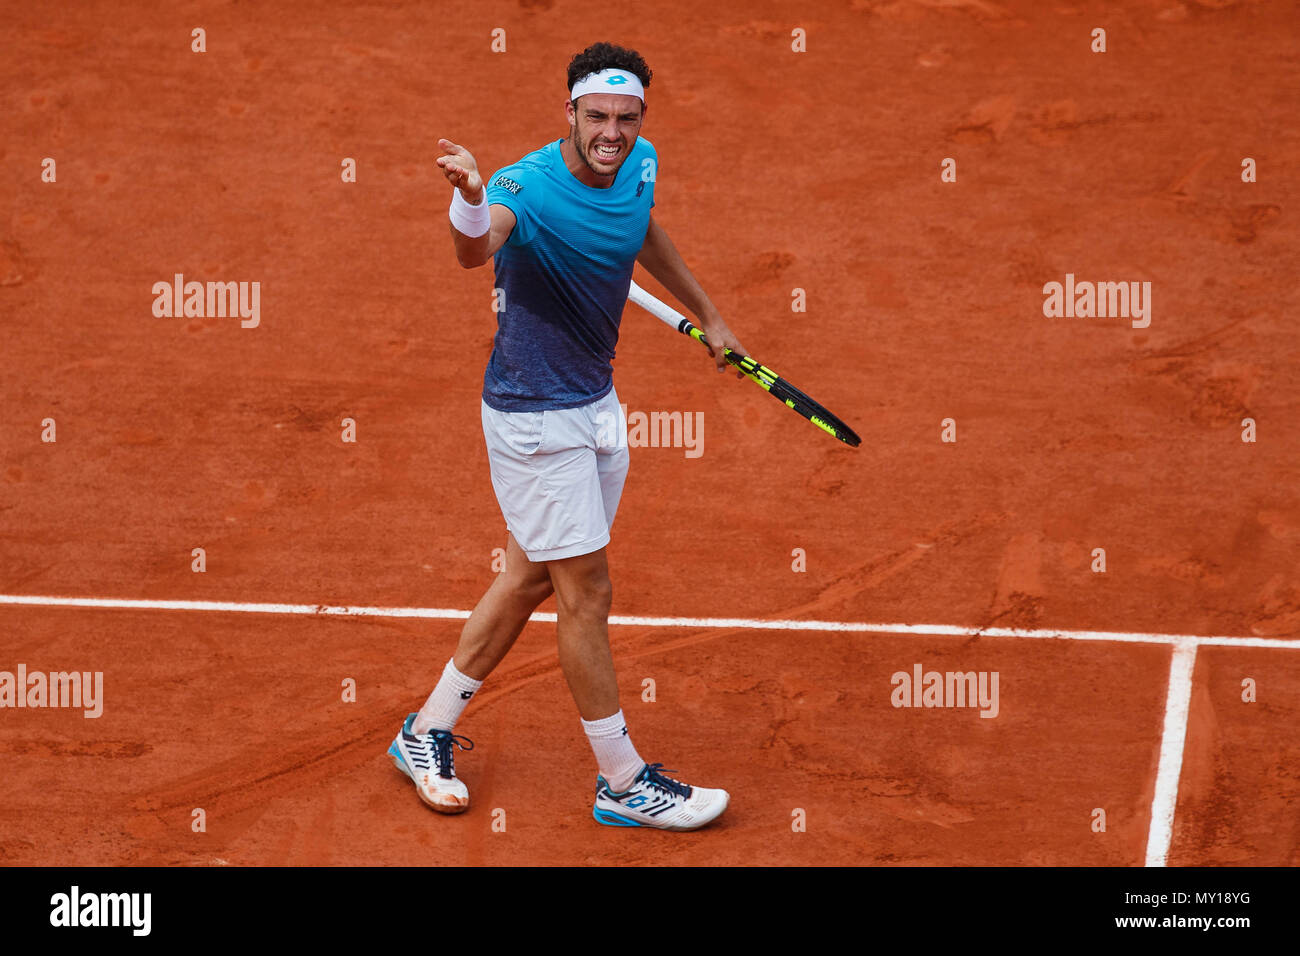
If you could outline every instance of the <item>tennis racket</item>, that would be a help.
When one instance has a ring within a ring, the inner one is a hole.
[[[853,447],[859,447],[861,438],[842,421],[813,399],[768,368],[751,358],[724,347],[724,358],[748,377],[787,406],[839,440]],[[632,282],[630,286],[628,299],[657,317],[679,332],[690,336],[703,344],[708,345],[706,336],[684,316]]]

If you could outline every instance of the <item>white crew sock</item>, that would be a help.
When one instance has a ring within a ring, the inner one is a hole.
[[[581,721],[596,757],[601,774],[612,789],[619,793],[629,788],[645,765],[637,753],[628,735],[623,713],[621,709],[615,715],[596,721]]]
[[[413,733],[423,734],[435,729],[451,731],[475,692],[482,686],[482,681],[475,680],[463,674],[454,666],[454,658],[449,660],[437,685],[419,712],[413,724]]]

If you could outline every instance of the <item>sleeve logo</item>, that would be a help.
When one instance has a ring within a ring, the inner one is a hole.
[[[513,194],[518,194],[523,187],[513,180],[503,175],[497,177],[492,185],[502,187],[508,190]]]

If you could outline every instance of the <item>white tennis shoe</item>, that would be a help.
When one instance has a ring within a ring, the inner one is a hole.
[[[689,831],[705,826],[723,813],[729,804],[729,794],[724,790],[690,786],[665,776],[662,764],[647,764],[628,789],[621,793],[613,791],[604,778],[598,775],[593,815],[598,824],[619,827],[651,827],[674,831]]]
[[[416,714],[412,713],[406,719],[402,728],[388,750],[396,767],[413,780],[420,798],[435,811],[448,814],[461,813],[469,807],[468,787],[454,775],[453,745],[467,751],[473,748],[473,741],[444,730],[432,730],[425,734],[415,734],[412,729]]]

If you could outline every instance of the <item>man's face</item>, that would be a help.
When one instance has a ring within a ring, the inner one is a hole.
[[[575,150],[590,170],[598,176],[613,177],[627,158],[639,134],[644,115],[644,107],[639,97],[623,94],[589,93],[567,103],[567,111],[571,127],[571,136]]]

